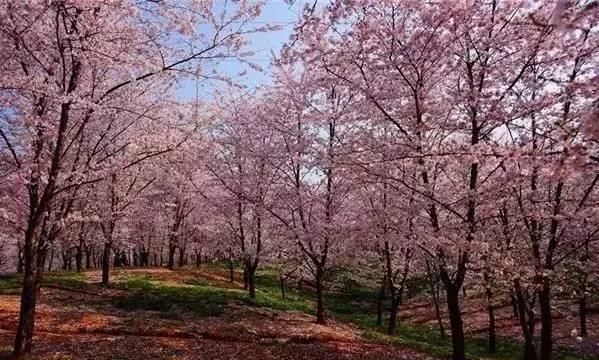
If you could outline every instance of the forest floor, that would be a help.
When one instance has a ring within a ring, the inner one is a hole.
[[[266,271],[258,275],[257,299],[249,300],[237,273],[235,282],[229,282],[226,270],[218,267],[205,267],[199,270],[186,268],[173,271],[165,269],[130,269],[113,271],[110,288],[99,287],[100,271],[88,271],[81,273],[46,273],[37,314],[35,344],[32,359],[255,359],[432,359],[445,358],[450,352],[449,340],[440,338],[435,326],[434,312],[430,304],[417,302],[407,305],[401,310],[402,323],[395,338],[382,335],[374,325],[372,311],[373,294],[368,292],[330,295],[327,302],[329,317],[327,325],[314,324],[312,296],[304,291],[288,289],[286,299],[282,298],[274,275]],[[498,354],[491,356],[484,351],[484,307],[478,301],[466,299],[465,322],[469,338],[467,346],[470,358],[518,359],[521,346],[517,341],[517,324],[504,309],[500,309]],[[0,358],[8,358],[15,330],[19,307],[19,282],[17,276],[6,276],[0,279]],[[559,323],[570,317],[557,317],[557,329],[567,329],[558,333],[558,347],[570,349],[570,324]],[[597,317],[592,317],[590,326],[592,346],[599,342]],[[561,359],[580,359],[584,357],[560,354]],[[592,351],[584,353],[593,358]]]

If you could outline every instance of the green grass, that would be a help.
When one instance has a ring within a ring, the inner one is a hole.
[[[129,291],[127,295],[112,298],[113,305],[128,310],[135,310],[139,309],[163,312],[166,316],[175,317],[182,312],[189,312],[198,316],[217,316],[221,314],[226,304],[233,300],[242,300],[245,296],[244,292],[237,290],[225,289],[204,285],[175,286],[153,281],[146,277],[136,277],[119,284],[116,286]]]
[[[82,273],[70,272],[52,272],[50,273],[44,273],[42,279],[42,287],[47,286],[60,286],[80,289],[85,287],[85,278]],[[22,287],[22,282],[23,274],[12,273],[10,274],[6,274],[0,275],[0,294],[19,294]]]
[[[0,275],[0,294],[8,294],[19,293],[22,285],[22,276],[19,274],[10,273],[12,274],[6,274]]]
[[[84,273],[70,272],[64,271],[66,272],[56,272],[44,273],[42,280],[42,287],[50,285],[68,287],[80,289],[85,288],[86,285]]]

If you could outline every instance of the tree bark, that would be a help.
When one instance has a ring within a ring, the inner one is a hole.
[[[174,268],[174,258],[176,249],[176,245],[170,244],[169,245],[169,250],[167,266],[168,269],[173,270]]]
[[[485,293],[487,300],[487,311],[489,320],[488,333],[488,349],[489,353],[496,353],[496,334],[495,317],[493,303],[493,293],[491,287],[491,278],[489,274],[489,269],[487,268],[484,272],[483,276],[485,283]]]
[[[185,251],[186,250],[185,246],[179,246],[179,259],[178,266],[180,267],[184,267],[182,266],[186,265]]]
[[[80,273],[82,269],[83,255],[83,248],[84,246],[83,239],[80,239],[80,243],[79,244],[76,248],[75,260],[76,264],[76,273]]]
[[[256,298],[255,285],[255,269],[248,273],[248,278],[249,296],[251,299],[255,299]]]
[[[383,276],[380,287],[377,302],[377,313],[376,326],[380,327],[382,326],[383,310],[383,304],[385,296],[386,290],[387,280],[386,276]]]
[[[387,335],[395,335],[396,328],[397,324],[397,316],[399,309],[400,302],[398,298],[393,296],[391,298],[391,304],[389,320],[387,330]]]
[[[512,292],[510,295],[510,299],[512,308],[513,316],[516,319],[520,318],[519,317],[518,306],[516,297]]]
[[[52,269],[54,257],[54,248],[52,248],[50,252],[50,257],[48,267],[48,271],[49,273]]]
[[[196,257],[195,262],[196,260],[196,268],[200,268],[201,262],[201,250],[195,250]]]
[[[285,286],[285,279],[282,273],[280,274],[279,275],[279,281],[281,293],[281,296],[283,300],[286,299]]]
[[[587,319],[586,294],[584,294],[580,297],[579,302],[579,311],[580,329],[580,333],[582,337],[584,337],[588,336],[587,321]]]
[[[230,256],[229,261],[229,269],[230,281],[231,283],[234,282],[234,264],[232,256]]]
[[[43,250],[44,244],[41,238],[36,242],[34,241],[36,225],[30,223],[25,235],[25,240],[23,248],[24,268],[23,286],[21,296],[20,310],[18,324],[15,339],[13,354],[15,358],[20,359],[31,350],[35,319],[35,311],[43,269]]]
[[[112,244],[111,242],[105,242],[102,260],[102,285],[106,287],[109,283],[110,261],[110,259]]]
[[[14,354],[18,359],[20,354],[29,353],[31,349],[34,324],[35,320],[35,309],[37,301],[38,289],[39,284],[37,282],[37,270],[33,269],[29,266],[25,266],[25,272],[23,282],[23,287],[21,297],[20,315],[15,339]]]
[[[315,280],[316,294],[317,300],[316,319],[317,324],[326,324],[325,316],[324,295],[324,272],[322,268],[318,266],[316,273]]]
[[[445,339],[446,335],[440,309],[440,287],[438,273],[436,277],[433,268],[430,264],[427,258],[426,263],[427,271],[427,275],[429,282],[433,304],[435,309],[435,313],[441,337]]]
[[[514,281],[515,294],[516,294],[520,325],[525,342],[524,349],[524,355],[523,360],[535,360],[537,357],[533,339],[535,322],[534,313],[527,304],[522,291],[519,280]],[[530,306],[530,307],[534,306],[534,303]]]
[[[550,299],[551,296],[550,291],[549,279],[545,278],[543,281],[543,287],[539,294],[539,301],[541,317],[541,333],[540,356],[540,360],[551,360],[552,352],[552,319]]]
[[[90,269],[92,264],[91,257],[92,259],[92,253],[91,248],[90,246],[86,246],[84,250],[85,250],[85,265],[86,269]]]
[[[23,273],[24,271],[24,261],[23,246],[20,245],[20,243],[17,243],[18,251],[17,258],[18,262],[17,263],[17,267],[16,272],[19,273]]]
[[[249,287],[248,267],[247,262],[244,266],[242,278],[243,278],[243,289],[248,291]]]
[[[255,299],[256,295],[255,290],[255,273],[257,268],[258,262],[257,260],[251,261],[247,260],[249,261],[245,261],[244,268],[244,287],[249,293],[249,298]]]
[[[446,287],[448,312],[450,320],[451,334],[452,345],[453,349],[452,358],[454,360],[465,360],[465,341],[463,329],[463,324],[459,302],[459,288],[455,286],[451,285]]]

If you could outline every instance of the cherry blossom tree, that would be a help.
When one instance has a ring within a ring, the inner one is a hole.
[[[20,318],[15,344],[15,355],[19,356],[30,351],[36,302],[41,272],[41,252],[45,245],[41,231],[49,209],[53,208],[56,194],[67,190],[63,180],[69,177],[67,159],[77,159],[75,144],[90,128],[108,126],[110,113],[151,84],[155,86],[169,85],[174,79],[172,70],[181,70],[201,75],[204,68],[199,65],[242,54],[246,42],[243,34],[261,30],[239,26],[260,13],[261,4],[242,1],[218,12],[214,3],[189,1],[177,5],[160,2],[125,2],[105,3],[68,1],[17,3],[6,1],[0,5],[1,21],[2,73],[3,103],[9,103],[16,131],[24,133],[16,143],[3,133],[3,139],[20,174],[29,199],[28,219],[23,244],[25,274]],[[177,39],[190,39],[192,46],[181,46]],[[92,180],[83,178],[79,184]]]

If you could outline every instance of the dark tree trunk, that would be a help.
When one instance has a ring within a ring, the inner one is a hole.
[[[452,357],[453,360],[465,360],[465,342],[463,328],[463,324],[459,301],[459,288],[453,285],[446,286],[447,302],[449,318],[450,318],[451,336],[453,350]]]
[[[322,267],[318,267],[316,273],[315,280],[316,294],[317,300],[316,319],[317,324],[326,324],[325,316],[324,295],[324,271]]]
[[[90,269],[92,264],[91,260],[92,256],[92,252],[90,247],[86,246],[85,249],[85,265],[86,269]]]
[[[110,261],[111,249],[112,245],[111,242],[105,242],[104,247],[104,249],[102,259],[102,285],[106,287],[109,283]]]
[[[83,255],[83,249],[85,245],[84,244],[83,239],[80,239],[79,245],[76,248],[75,260],[76,264],[76,270],[79,274],[80,273],[82,269]]]
[[[136,249],[133,250],[133,256],[132,254],[133,260],[133,265],[134,267],[138,267],[139,265],[139,257]]]
[[[386,290],[387,280],[386,276],[383,276],[380,287],[377,302],[377,313],[376,326],[380,327],[381,325],[382,327],[383,311],[383,304],[385,296]]]
[[[390,335],[395,335],[396,328],[397,324],[397,317],[399,309],[400,301],[396,296],[392,296],[391,299],[391,305],[388,325],[387,330],[387,334]]]
[[[516,320],[517,319],[519,318],[518,307],[516,296],[512,293],[510,295],[510,299],[512,308],[513,316]]]
[[[18,259],[17,266],[17,270],[16,268],[17,273],[23,273],[24,269],[24,259],[23,248],[19,243],[18,246],[18,252],[17,261]]]
[[[65,270],[66,272],[68,265],[68,256],[66,252],[62,252],[61,256],[62,258],[63,263],[62,266],[62,270]]]
[[[174,259],[176,250],[176,246],[172,244],[169,244],[169,250],[167,267],[168,269],[173,270],[174,268]]]
[[[435,313],[440,332],[441,338],[445,338],[446,336],[445,330],[442,317],[441,315],[440,304],[439,294],[437,291],[437,296],[433,298],[434,305],[435,309]]]
[[[39,239],[37,245],[34,241],[35,231],[35,227],[30,225],[25,235],[25,240],[23,250],[24,266],[23,289],[22,287],[20,310],[18,323],[15,338],[13,354],[18,360],[31,351],[35,319],[35,310],[40,287],[44,263],[42,250],[44,246],[43,239]]]
[[[430,266],[432,265],[426,259],[427,275],[429,282],[430,290],[433,303],[435,310],[436,319],[438,324],[441,337],[445,339],[446,335],[440,308],[440,283],[438,275],[434,270],[434,266]]]
[[[52,269],[54,257],[54,249],[52,248],[50,252],[50,257],[48,267],[48,271],[49,273]]]
[[[285,278],[282,272],[281,274],[280,272],[279,277],[279,282],[281,293],[281,295],[282,299],[286,299],[285,286]]]
[[[257,268],[258,262],[257,260],[251,261],[248,260],[244,262],[244,289],[249,291],[249,298],[255,299],[255,273]]]
[[[550,299],[550,288],[549,279],[544,279],[543,287],[539,295],[539,301],[541,317],[541,333],[540,356],[540,360],[551,360],[552,352],[552,319]]]
[[[517,302],[519,316],[518,316],[522,333],[525,341],[524,350],[524,360],[534,360],[537,358],[533,339],[535,320],[533,310],[529,309],[520,285],[519,280],[514,280],[514,286]]]
[[[201,262],[201,250],[195,250],[196,257],[195,262],[196,260],[196,268],[200,268]]]
[[[234,282],[234,264],[232,256],[230,256],[229,259],[229,269],[230,281],[231,283]]]
[[[488,271],[486,269],[483,275],[485,283],[485,293],[487,300],[487,311],[489,320],[488,335],[488,347],[489,353],[496,353],[496,334],[495,317],[493,303],[493,294],[491,288],[491,279]]]
[[[251,299],[255,299],[256,295],[255,288],[255,268],[248,273],[248,284],[249,296]]]
[[[185,252],[186,248],[183,246],[179,246],[179,259],[178,266],[180,267],[184,267],[182,266],[186,265],[186,256]]]
[[[579,300],[579,311],[580,329],[580,333],[582,337],[584,337],[588,336],[587,323],[587,317],[586,296],[584,293],[581,298]]]
[[[246,263],[243,270],[243,276],[242,274],[243,280],[243,289],[248,291],[249,287],[248,267],[247,263]]]

